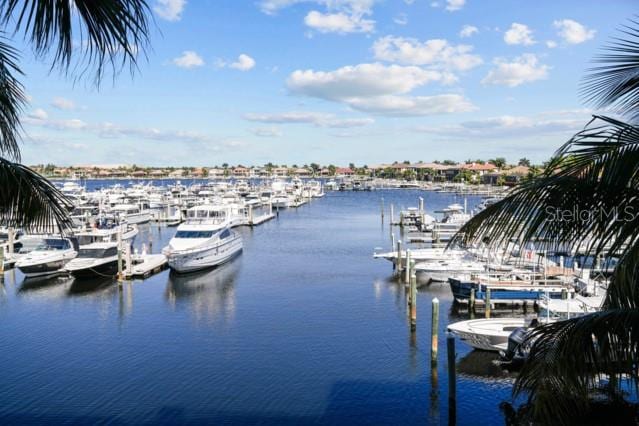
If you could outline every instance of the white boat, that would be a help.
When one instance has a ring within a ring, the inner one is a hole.
[[[79,247],[78,256],[66,264],[65,269],[77,278],[109,277],[116,276],[118,268],[118,247],[117,243],[111,242],[97,242]]]
[[[87,245],[96,242],[118,242],[118,233],[121,233],[121,241],[132,241],[138,233],[138,229],[136,225],[125,223],[117,224],[111,221],[105,221],[107,222],[97,224],[97,226],[86,230],[76,232],[75,235],[78,239],[79,246]]]
[[[76,257],[77,253],[77,248],[70,239],[66,238],[46,237],[31,251],[19,259],[15,265],[26,277],[35,277],[55,274],[60,272],[70,260]]]
[[[467,344],[476,349],[491,351],[505,351],[507,348],[509,335],[515,330],[527,326],[529,321],[524,318],[491,318],[489,319],[477,319],[458,322],[448,325],[447,329]]]
[[[444,260],[440,260],[415,263],[415,270],[419,279],[428,282],[447,282],[448,278],[462,275],[485,272],[485,265],[481,263],[474,261],[452,258]]]
[[[168,246],[163,249],[162,253],[167,257],[170,268],[180,273],[191,272],[220,265],[230,260],[241,252],[243,247],[241,236],[229,228],[229,209],[225,206],[202,205],[193,207],[187,211],[186,222],[178,226],[176,234],[170,241]]]
[[[119,204],[112,207],[112,212],[118,216],[120,220],[126,221],[131,224],[141,224],[148,223],[151,219],[151,214],[149,210],[141,210],[137,205],[129,204]]]

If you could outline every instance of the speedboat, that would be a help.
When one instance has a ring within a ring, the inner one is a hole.
[[[230,210],[228,206],[203,205],[190,208],[187,212],[186,222],[178,226],[176,234],[162,251],[168,260],[169,267],[180,274],[218,266],[232,259],[242,251],[243,245],[241,236],[230,229]]]
[[[119,204],[112,207],[112,212],[116,214],[120,219],[127,222],[131,224],[141,224],[148,223],[151,219],[151,215],[148,209],[142,210],[139,206],[131,204]]]
[[[415,270],[419,279],[428,282],[447,282],[448,278],[457,276],[484,272],[485,268],[484,264],[475,261],[451,258],[447,260],[438,260],[415,263]]]
[[[66,264],[65,269],[77,278],[106,277],[112,277],[117,274],[118,266],[118,244],[113,242],[98,242],[80,246],[77,257]]]
[[[31,251],[19,259],[15,265],[26,277],[33,277],[49,275],[60,273],[64,266],[77,255],[77,240],[66,238],[46,237]]]
[[[488,351],[503,351],[507,349],[509,337],[513,331],[527,326],[529,322],[524,318],[491,318],[487,319],[477,319],[457,322],[447,326],[448,331],[455,335],[467,344],[476,349]]]

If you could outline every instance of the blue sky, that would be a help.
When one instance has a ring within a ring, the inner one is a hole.
[[[150,0],[155,22],[151,36],[151,47],[134,77],[124,72],[114,83],[107,78],[98,90],[86,82],[75,83],[37,60],[26,50],[23,56],[24,82],[31,101],[24,118],[23,160],[27,163],[92,164],[194,165],[288,163],[376,164],[396,160],[461,160],[504,156],[513,162],[524,156],[540,163],[587,122],[591,113],[578,97],[578,83],[594,54],[637,10],[634,1],[394,0],[210,0]]]

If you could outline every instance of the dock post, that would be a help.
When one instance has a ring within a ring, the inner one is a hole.
[[[411,266],[410,271],[411,269],[410,282],[410,296],[411,300],[410,309],[410,324],[411,332],[415,332],[416,328],[417,313],[416,308],[416,292],[417,294],[416,285],[416,276],[414,268],[414,261],[411,261]]]
[[[419,197],[419,212],[422,213],[423,213],[424,209],[424,201],[423,197]]]
[[[253,220],[253,206],[251,205],[249,205],[249,212],[248,210],[249,218],[249,225],[252,226],[254,225]]]
[[[490,288],[486,288],[485,295],[485,316],[486,318],[490,318],[491,310],[491,292]]]
[[[411,254],[410,249],[406,248],[406,267],[404,273],[405,283],[407,286],[410,285],[411,274],[414,273],[413,266],[414,268],[414,263],[411,263]]]
[[[469,311],[472,313],[474,312],[475,308],[475,289],[473,286],[470,291],[469,307]]]
[[[132,260],[131,245],[127,242],[125,251],[126,259],[126,273],[125,277],[127,277],[127,278],[132,276]]]
[[[120,227],[117,234],[117,250],[118,256],[117,263],[118,269],[117,280],[120,284],[123,280],[123,263],[122,265],[123,260],[122,255],[122,238],[121,227]]]
[[[435,297],[432,301],[432,307],[431,330],[431,366],[437,365],[438,343],[438,334],[439,312],[439,300]]]
[[[448,371],[448,385],[449,417],[449,424],[456,425],[456,386],[455,345],[455,337],[452,335],[447,335],[447,349]]]
[[[400,275],[403,268],[402,267],[402,258],[401,245],[402,245],[401,241],[397,241],[397,270]]]

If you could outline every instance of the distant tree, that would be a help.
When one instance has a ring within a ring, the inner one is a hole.
[[[500,169],[506,166],[507,163],[505,158],[503,157],[497,157],[497,158],[489,160],[489,163],[494,165],[495,166]]]
[[[412,163],[408,160],[404,160],[403,163],[403,164],[407,165],[409,165]]]
[[[205,178],[209,176],[209,169],[205,167],[203,168],[202,169],[202,177],[206,177]]]
[[[353,163],[349,163],[349,167],[351,170],[355,170],[356,168],[355,164]]]
[[[228,163],[223,163],[222,166],[224,169],[228,169],[229,165]]]
[[[530,167],[531,163],[530,160],[524,157],[519,160],[518,165],[521,166]]]
[[[328,171],[330,176],[335,176],[337,168],[333,165],[331,163],[328,167]]]
[[[452,160],[444,160],[442,163],[442,164],[447,165],[457,165],[458,163]]]

